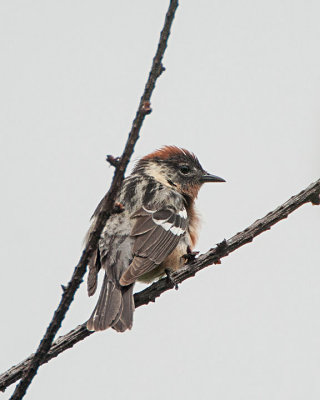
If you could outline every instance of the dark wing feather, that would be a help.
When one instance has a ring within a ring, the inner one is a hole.
[[[92,256],[90,261],[89,264],[89,271],[87,281],[87,285],[88,295],[91,296],[95,293],[97,286],[97,284],[98,274],[101,267],[99,249],[96,249]]]
[[[140,276],[152,270],[163,261],[175,248],[178,244],[181,237],[185,234],[187,225],[187,215],[185,210],[175,210],[172,208],[167,208],[155,211],[141,208],[131,218],[136,218],[136,222],[131,232],[131,236],[136,238],[133,248],[134,259],[127,270],[122,274],[120,282],[121,285],[127,285],[133,282]]]

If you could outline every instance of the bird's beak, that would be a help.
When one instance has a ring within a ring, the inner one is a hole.
[[[223,178],[210,174],[206,172],[202,175],[201,179],[201,183],[212,182],[226,182]]]

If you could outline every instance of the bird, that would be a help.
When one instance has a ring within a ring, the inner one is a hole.
[[[98,245],[88,264],[89,269],[87,281],[88,296],[92,296],[96,291],[99,270],[103,269],[105,273],[98,301],[86,325],[89,331],[102,331],[111,327],[120,333],[132,328],[134,309],[133,289],[136,281],[149,283],[182,268],[190,254],[192,255],[198,237],[199,217],[195,207],[195,200],[202,185],[208,182],[226,182],[223,178],[210,174],[203,169],[198,159],[191,151],[175,146],[167,145],[141,158],[136,164],[131,174],[124,180],[116,201],[122,212],[111,214],[101,234]],[[92,217],[92,228],[101,208],[101,202]]]

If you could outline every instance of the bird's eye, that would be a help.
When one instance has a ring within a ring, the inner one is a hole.
[[[180,166],[180,172],[185,175],[189,173],[190,171],[190,167],[187,165],[184,165]]]

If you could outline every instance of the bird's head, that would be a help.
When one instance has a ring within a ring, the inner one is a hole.
[[[198,192],[203,183],[210,182],[225,182],[225,180],[217,176],[210,174],[204,170],[196,156],[192,153],[184,149],[179,148],[175,146],[165,146],[146,156],[139,160],[133,172],[153,177],[154,179],[180,193],[193,199],[197,197]]]

